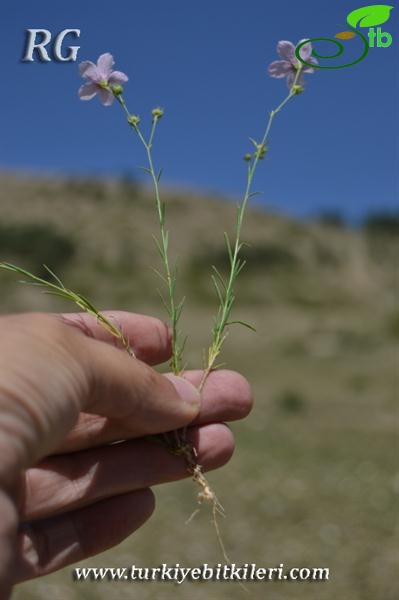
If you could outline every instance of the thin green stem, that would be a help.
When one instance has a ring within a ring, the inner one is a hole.
[[[126,113],[129,123],[137,135],[145,150],[148,164],[148,172],[151,177],[153,185],[157,212],[160,229],[160,241],[156,240],[158,249],[160,253],[164,268],[165,277],[162,278],[166,283],[168,294],[168,304],[164,302],[166,308],[171,322],[172,338],[172,349],[171,368],[175,374],[179,374],[183,371],[182,356],[184,342],[181,346],[179,339],[179,333],[178,325],[184,302],[184,298],[179,304],[176,300],[176,267],[171,266],[169,258],[169,233],[166,228],[165,218],[166,208],[165,204],[161,199],[159,185],[160,174],[156,174],[152,154],[152,146],[155,134],[159,116],[153,115],[152,124],[150,135],[147,142],[139,126],[139,119],[135,120],[130,112],[122,95],[120,94],[115,97]]]
[[[242,247],[241,232],[245,212],[251,193],[254,176],[259,162],[264,156],[267,151],[267,144],[272,125],[276,116],[297,93],[296,85],[301,72],[301,67],[299,67],[292,85],[288,94],[280,104],[270,112],[264,133],[260,143],[256,145],[256,151],[248,167],[246,187],[242,202],[238,207],[234,247],[231,247],[226,233],[225,237],[230,261],[230,271],[227,283],[223,281],[220,276],[219,279],[213,278],[220,302],[212,333],[212,341],[208,350],[207,361],[200,387],[202,389],[209,374],[214,367],[227,335],[227,330],[235,298],[234,293],[236,281],[240,272],[245,265],[245,261],[240,258],[240,251]],[[223,284],[221,290],[219,283]]]

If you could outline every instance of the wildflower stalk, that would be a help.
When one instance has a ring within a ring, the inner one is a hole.
[[[220,354],[228,333],[228,325],[240,324],[253,329],[250,325],[242,321],[231,321],[230,318],[235,299],[235,287],[238,276],[246,264],[245,260],[240,257],[240,252],[243,245],[241,238],[241,232],[245,213],[249,199],[253,196],[252,187],[255,173],[260,160],[264,158],[268,149],[267,144],[272,125],[275,118],[293,97],[302,92],[303,88],[297,84],[302,68],[298,66],[295,78],[287,96],[277,107],[270,112],[265,131],[260,143],[251,140],[255,147],[255,152],[251,155],[246,155],[244,159],[248,160],[247,182],[243,199],[237,210],[236,228],[234,246],[232,247],[227,233],[225,231],[224,236],[230,263],[230,271],[227,283],[216,267],[212,266],[214,272],[212,278],[219,301],[219,307],[212,331],[212,340],[207,353],[207,360],[200,386],[201,391],[210,372],[215,368],[215,362]]]
[[[164,112],[160,109],[154,109],[152,112],[152,125],[150,135],[147,142],[139,126],[140,121],[139,117],[131,114],[121,93],[117,93],[115,97],[127,115],[128,122],[136,133],[145,150],[148,163],[148,168],[144,169],[151,177],[154,189],[157,213],[160,230],[160,241],[154,237],[164,268],[164,275],[156,271],[166,285],[168,294],[168,301],[167,303],[160,292],[161,299],[170,319],[172,334],[172,355],[170,363],[171,368],[174,374],[178,375],[182,373],[183,369],[183,364],[182,357],[185,341],[180,345],[178,324],[180,319],[184,303],[184,297],[179,303],[176,298],[177,269],[176,265],[172,267],[169,258],[169,233],[165,224],[166,207],[165,202],[161,200],[159,183],[162,171],[156,172],[154,166],[152,154],[152,146],[158,122]]]
[[[0,269],[10,271],[24,276],[29,280],[21,280],[20,283],[42,287],[46,289],[45,293],[63,298],[74,303],[85,312],[96,318],[97,322],[120,342],[123,348],[127,351],[130,356],[135,357],[128,340],[120,328],[115,325],[102,313],[85,297],[81,294],[73,291],[67,288],[56,274],[48,267],[45,264],[44,267],[53,278],[55,283],[46,280],[24,269],[7,262],[0,262]]]

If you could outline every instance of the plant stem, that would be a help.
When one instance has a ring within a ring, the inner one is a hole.
[[[124,110],[128,118],[129,123],[136,133],[145,150],[148,163],[148,167],[147,171],[151,177],[154,189],[156,206],[160,230],[160,242],[155,238],[156,244],[162,260],[165,274],[160,276],[166,285],[168,293],[168,304],[160,295],[170,319],[172,334],[172,357],[170,363],[173,373],[179,375],[183,371],[182,356],[184,345],[179,343],[179,332],[178,325],[184,303],[184,299],[178,303],[176,300],[176,287],[177,271],[176,266],[171,267],[168,251],[169,241],[169,233],[166,229],[165,224],[165,218],[166,208],[165,204],[161,199],[159,185],[160,173],[156,173],[154,166],[152,154],[152,146],[157,124],[159,120],[159,116],[153,116],[151,132],[147,142],[139,127],[139,122],[135,123],[132,122],[132,115],[128,109],[123,96],[119,94],[116,98]]]
[[[10,263],[0,262],[0,269],[2,269],[23,275],[28,278],[28,282],[24,280],[20,282],[42,287],[48,289],[45,293],[61,297],[67,300],[71,301],[88,314],[92,316],[111,334],[118,340],[130,356],[134,357],[134,353],[131,347],[128,339],[124,334],[121,328],[116,325],[102,313],[83,295],[67,288],[65,286],[57,275],[47,266],[43,265],[46,270],[53,278],[55,283],[46,280],[24,269]]]
[[[302,69],[299,66],[293,83],[287,96],[277,107],[270,112],[265,131],[252,160],[248,167],[246,187],[242,202],[238,207],[234,247],[231,247],[227,234],[225,234],[225,238],[230,261],[230,272],[227,284],[215,268],[217,277],[212,276],[217,291],[220,303],[212,333],[213,337],[208,352],[207,362],[199,389],[202,389],[209,374],[214,367],[227,335],[227,328],[235,299],[234,292],[237,278],[245,263],[239,256],[243,244],[241,240],[241,233],[244,216],[247,205],[252,193],[252,185],[255,173],[259,162],[267,151],[267,144],[272,125],[276,116],[297,93],[295,88]],[[223,285],[221,290],[219,284]]]

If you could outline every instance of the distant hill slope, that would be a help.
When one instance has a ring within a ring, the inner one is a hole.
[[[152,197],[147,190],[124,181],[56,180],[25,177],[3,174],[0,179],[0,255],[3,260],[13,260],[39,270],[42,263],[46,262],[88,293],[92,293],[94,284],[100,299],[116,298],[123,302],[159,285],[150,268],[159,267],[159,261],[152,236],[158,232]],[[249,209],[242,235],[248,244],[244,251],[248,262],[239,287],[240,301],[259,304],[280,303],[319,308],[335,305],[358,305],[379,306],[382,311],[394,306],[395,282],[395,254],[399,243],[391,237],[371,236],[357,231],[314,223],[308,224]],[[183,289],[191,294],[193,302],[211,300],[213,294],[209,280],[210,266],[214,262],[222,271],[227,265],[222,231],[233,232],[235,215],[234,203],[195,195],[167,191],[167,216],[173,255],[178,256]]]
[[[397,260],[399,241],[390,231],[373,233],[317,223],[305,223],[249,208],[243,230],[247,264],[238,283],[234,318],[244,318],[256,326],[258,333],[254,336],[249,331],[236,327],[229,348],[232,353],[237,347],[234,343],[248,345],[249,359],[254,341],[264,351],[274,339],[283,344],[312,348],[311,352],[339,352],[342,347],[374,345],[380,337],[394,340],[399,334],[399,312],[397,304]],[[74,179],[47,179],[2,174],[0,178],[0,257],[45,275],[42,263],[48,264],[72,288],[86,295],[101,308],[113,307],[165,316],[157,291],[163,284],[153,270],[160,268],[160,261],[153,238],[158,232],[153,199],[148,189],[125,181],[105,181]],[[235,206],[232,202],[166,189],[167,217],[172,255],[179,258],[179,294],[187,298],[182,325],[193,337],[190,347],[198,349],[207,342],[216,306],[215,296],[210,277],[212,263],[227,273],[227,258],[223,238],[223,230],[233,233],[235,222]],[[2,310],[74,310],[62,301],[39,293],[37,289],[17,284],[11,274],[0,272]]]

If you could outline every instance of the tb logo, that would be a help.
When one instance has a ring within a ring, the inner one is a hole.
[[[52,59],[49,54],[47,48],[51,42],[52,35],[50,31],[46,29],[28,29],[26,39],[25,49],[22,62],[35,62],[34,53],[41,62],[50,62]],[[80,29],[65,29],[56,36],[52,45],[52,49],[51,54],[54,59],[59,62],[72,62],[76,61],[78,52],[81,46],[67,46],[67,52],[63,54],[62,47],[64,40],[68,35],[80,38]]]

